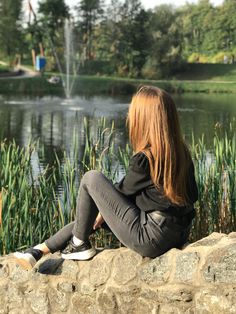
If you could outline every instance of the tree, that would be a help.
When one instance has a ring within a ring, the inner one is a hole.
[[[94,56],[97,61],[97,72],[104,72],[107,74],[113,74],[116,72],[118,63],[117,56],[118,49],[121,38],[121,33],[119,25],[120,18],[121,2],[118,0],[111,0],[110,4],[104,12],[103,18],[97,24],[94,29],[93,40],[93,44]]]
[[[118,72],[122,75],[136,76],[140,76],[142,68],[146,61],[150,44],[150,36],[148,32],[149,15],[143,8],[139,0],[125,0],[120,12],[121,19],[118,23],[120,30],[120,37],[118,49],[117,54],[117,58],[119,61],[119,68]]]
[[[86,60],[90,60],[94,58],[93,44],[95,28],[97,24],[103,15],[104,10],[103,9],[104,4],[102,0],[81,0],[77,7],[78,17],[78,27],[79,31],[82,35],[82,44],[85,52],[84,55],[84,59]]]
[[[0,0],[0,48],[3,55],[9,57],[13,57],[17,53],[21,53],[22,33],[22,24],[21,20],[22,16],[22,0]]]
[[[65,20],[70,18],[69,7],[65,4],[65,0],[41,0],[39,3],[37,25],[36,24],[32,26],[34,33],[32,35],[33,41],[41,37],[43,38],[43,45],[46,50],[48,68],[49,66],[52,70],[56,68],[56,63],[61,63],[59,67],[63,67],[64,57],[64,44],[65,40],[64,36],[64,30]],[[51,51],[48,55],[47,51]],[[59,62],[55,59],[61,60]],[[50,56],[53,55],[53,58]]]
[[[223,4],[218,10],[218,19],[219,23],[218,32],[218,37],[219,49],[221,49],[227,51],[231,51],[236,48],[236,1],[234,0],[225,0]]]
[[[194,54],[204,57],[206,61],[218,53],[230,53],[235,49],[236,41],[236,21],[235,17],[236,13],[236,0],[225,0],[222,5],[215,7],[212,6],[209,0],[200,0],[198,4],[188,4],[181,9],[180,11],[183,27],[184,50],[184,54],[186,57]]]
[[[214,50],[215,40],[215,35],[213,25],[214,16],[215,14],[213,6],[210,4],[209,0],[200,0],[198,4],[187,4],[181,11],[182,15],[183,27],[183,34],[185,42],[184,52],[188,55],[194,52],[197,53],[207,53]]]
[[[40,18],[40,22],[42,26],[42,32],[47,34],[51,39],[54,43],[55,42],[57,37],[61,37],[61,33],[65,22],[65,19],[70,17],[69,13],[69,9],[64,0],[44,0],[39,2],[39,7],[38,11],[41,16]]]
[[[143,71],[145,75],[151,78],[156,78],[160,77],[167,76],[175,71],[181,64],[182,58],[181,59],[182,49],[182,34],[181,32],[182,28],[176,11],[174,11],[173,7],[169,5],[162,5],[155,8],[155,11],[150,14],[152,14],[150,22],[150,30],[152,38],[152,45],[150,48],[150,52],[149,57]]]

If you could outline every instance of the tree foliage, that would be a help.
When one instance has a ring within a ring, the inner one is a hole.
[[[152,10],[145,10],[140,0],[110,0],[109,2],[102,0],[77,0],[77,6],[70,11],[64,0],[40,0],[36,23],[29,23],[27,27],[22,27],[22,21],[21,12],[22,0],[0,0],[0,54],[7,56],[13,56],[18,52],[24,53],[23,43],[25,43],[29,54],[32,47],[36,48],[41,40],[48,51],[48,59],[50,55],[51,40],[57,49],[63,53],[64,43],[64,33],[63,29],[66,18],[73,19],[76,47],[81,64],[80,69],[81,73],[116,75],[134,77],[156,78],[172,76],[183,67],[186,62],[223,62],[226,56],[228,61],[233,61],[236,54],[236,0],[225,0],[221,6],[213,6],[209,0],[199,0],[197,4],[189,3],[181,7],[175,7],[168,5],[160,5]]]
[[[53,40],[54,40],[57,35],[58,30],[59,30],[64,26],[64,22],[66,18],[69,18],[69,9],[64,0],[43,0],[39,2],[39,7],[38,12],[40,15],[40,20],[43,26],[44,30],[45,31],[49,32],[49,34]]]
[[[6,55],[4,56],[10,57],[19,52],[22,48],[22,20],[21,22],[22,14],[22,0],[0,0],[0,50],[1,54]]]
[[[96,40],[95,33],[96,26],[99,21],[102,17],[104,11],[103,10],[104,3],[100,0],[81,0],[78,5],[77,7],[78,19],[78,28],[80,32],[82,38],[82,42],[84,49],[84,56],[85,60],[94,58],[94,40]]]

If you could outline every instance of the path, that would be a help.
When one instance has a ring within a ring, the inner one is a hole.
[[[29,68],[26,66],[18,65],[20,66],[15,67],[15,75],[10,76],[0,76],[0,79],[9,79],[7,78],[13,79],[17,79],[28,78],[35,77],[40,75],[40,73],[35,71],[30,68]],[[6,62],[0,61],[0,65],[8,66],[8,64]],[[21,70],[22,72],[22,73],[17,75],[17,71],[18,71]],[[14,73],[13,71],[12,73]]]

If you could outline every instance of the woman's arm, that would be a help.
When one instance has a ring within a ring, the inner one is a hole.
[[[150,175],[149,164],[148,159],[144,153],[141,152],[136,154],[131,158],[129,167],[127,173],[123,179],[119,182],[115,184],[115,188],[120,192],[123,194],[128,195],[133,195],[140,191],[148,186],[153,184]]]

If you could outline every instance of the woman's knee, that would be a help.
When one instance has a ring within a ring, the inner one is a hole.
[[[83,178],[91,178],[100,177],[102,174],[103,173],[97,170],[90,170],[86,172],[85,173],[83,176]]]
[[[86,172],[83,176],[81,181],[82,185],[83,183],[87,183],[87,184],[89,183],[96,182],[101,179],[101,178],[105,176],[100,171],[96,170],[90,170]]]

